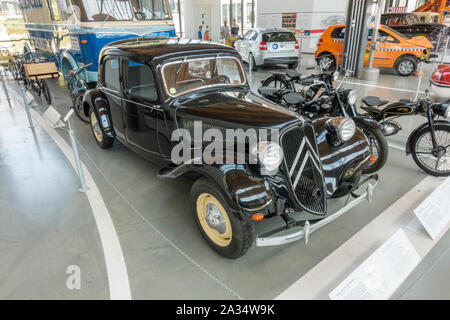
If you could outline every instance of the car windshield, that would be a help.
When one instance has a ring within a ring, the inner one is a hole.
[[[129,0],[72,0],[73,4],[79,8],[80,20],[85,22],[88,21],[128,21],[133,19],[133,14],[131,6]]]
[[[400,33],[393,29],[387,26],[383,26],[384,29],[389,31],[390,32],[394,34],[400,38],[407,40],[411,39],[411,38],[404,35],[405,34]]]
[[[294,41],[296,40],[294,34],[291,32],[267,32],[263,34],[262,39],[263,42],[287,42]]]
[[[419,24],[420,22],[420,21],[416,15],[407,15],[406,17],[408,24],[408,25]]]
[[[167,93],[171,96],[175,97],[184,93],[207,87],[238,85],[244,85],[246,81],[245,75],[240,61],[233,57],[210,57],[206,58],[186,59],[179,61],[166,63],[162,68],[162,74],[165,88]]]
[[[171,19],[170,11],[168,7],[167,0],[130,0],[134,11],[135,18],[138,20],[158,20]]]

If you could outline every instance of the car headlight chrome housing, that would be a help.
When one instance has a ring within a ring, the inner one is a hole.
[[[348,93],[347,97],[347,101],[349,105],[353,105],[355,104],[357,99],[357,95],[355,91],[354,90],[350,90]]]
[[[327,121],[326,124],[327,129],[335,139],[332,140],[333,144],[338,144],[343,143],[351,139],[354,135],[356,131],[356,124],[351,118],[337,117]]]
[[[261,170],[261,174],[265,175],[269,175],[274,174],[278,171],[278,169],[282,162],[284,154],[282,149],[279,144],[273,142],[263,141],[254,145],[250,150],[253,155],[257,156]]]

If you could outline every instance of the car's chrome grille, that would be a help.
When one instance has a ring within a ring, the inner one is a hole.
[[[293,127],[284,132],[281,137],[281,144],[284,154],[284,170],[286,175],[288,175],[297,203],[304,209],[309,212],[317,214],[324,214],[326,211],[326,193],[322,168],[317,148],[315,133],[311,124],[305,123],[303,127]]]

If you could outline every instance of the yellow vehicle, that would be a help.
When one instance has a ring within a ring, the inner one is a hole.
[[[402,76],[407,76],[415,74],[419,59],[423,59],[428,60],[428,56],[433,46],[429,40],[424,37],[418,37],[410,38],[386,26],[380,25],[378,36],[379,46],[375,52],[373,66],[383,68],[395,68],[398,74]],[[319,65],[324,69],[336,67],[336,61],[340,64],[343,50],[345,30],[345,25],[335,25],[330,27],[324,32],[319,40],[317,49],[315,53],[315,57]],[[372,29],[370,29],[367,43],[367,47],[370,47]],[[369,54],[366,52],[364,65],[367,65]]]
[[[12,57],[12,55],[9,51],[8,49],[2,48],[0,50],[0,66],[5,68],[9,68],[9,62]]]

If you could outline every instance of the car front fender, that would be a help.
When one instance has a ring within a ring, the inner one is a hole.
[[[221,191],[233,212],[242,220],[251,220],[251,216],[255,213],[264,213],[266,208],[272,203],[272,191],[268,182],[261,176],[252,172],[246,164],[219,164],[215,163],[210,165],[204,164],[195,164],[193,159],[192,161],[178,165],[171,165],[160,170],[158,174],[158,178],[175,178],[190,172],[194,172],[206,178],[215,184]]]

